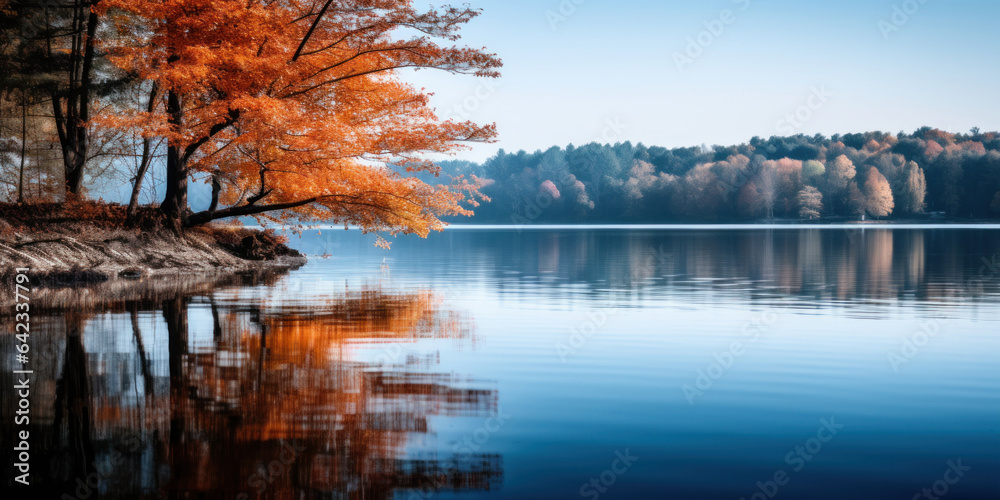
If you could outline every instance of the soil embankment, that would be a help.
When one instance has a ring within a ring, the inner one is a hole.
[[[103,217],[74,219],[40,211],[31,218],[8,207],[0,211],[0,277],[13,274],[16,268],[30,268],[29,276],[36,286],[47,287],[77,286],[121,279],[132,280],[176,274],[192,274],[240,273],[270,269],[295,268],[304,264],[306,260],[300,253],[286,246],[282,238],[269,232],[233,226],[205,226],[176,232],[154,222],[130,225],[110,223]]]

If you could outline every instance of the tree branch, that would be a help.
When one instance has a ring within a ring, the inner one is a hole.
[[[295,62],[300,56],[305,46],[328,9],[332,4],[334,0],[328,0],[326,2],[318,14],[300,43],[293,56],[290,62]]]
[[[209,133],[186,147],[182,158],[183,162],[187,162],[194,153],[202,146],[210,140],[216,135],[235,123],[239,118],[240,114],[240,110],[230,110],[226,120],[213,126],[209,131]]]

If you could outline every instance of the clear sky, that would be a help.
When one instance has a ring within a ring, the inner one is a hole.
[[[421,70],[405,78],[435,93],[433,102],[442,116],[456,116],[499,125],[500,142],[457,154],[457,158],[482,161],[500,149],[532,151],[572,143],[632,141],[669,147],[744,143],[754,136],[912,130],[925,125],[962,133],[975,126],[985,130],[1000,130],[1000,28],[1000,2],[993,0],[856,0],[823,2],[780,0],[653,1],[649,0],[467,0],[484,13],[464,29],[463,43],[477,47],[486,46],[504,59],[503,77],[486,85],[474,78]]]

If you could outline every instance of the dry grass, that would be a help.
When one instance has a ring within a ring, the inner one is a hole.
[[[87,200],[72,200],[65,203],[20,204],[0,203],[0,238],[9,238],[17,234],[38,234],[69,226],[74,228],[85,227],[100,231],[133,230],[137,233],[155,233],[172,228],[165,216],[155,207],[140,207],[135,216],[128,219],[126,205]],[[290,255],[286,237],[277,234],[272,230],[255,230],[233,225],[212,224],[186,229],[194,233],[211,236],[217,243],[238,256],[255,260],[265,259],[272,255]]]

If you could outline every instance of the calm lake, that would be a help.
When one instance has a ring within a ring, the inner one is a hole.
[[[31,489],[54,498],[132,498],[579,499],[677,498],[682,499],[987,499],[1000,497],[1000,228],[783,227],[765,228],[454,228],[428,238],[397,238],[389,251],[373,247],[375,237],[341,229],[310,230],[290,243],[311,256],[309,264],[284,276],[254,276],[162,290],[131,290],[112,300],[91,300],[86,307],[38,309],[32,317]],[[5,469],[11,471],[16,376],[13,355],[4,355],[2,438]],[[13,352],[13,335],[2,336],[2,353]],[[6,473],[3,489],[24,493]]]

